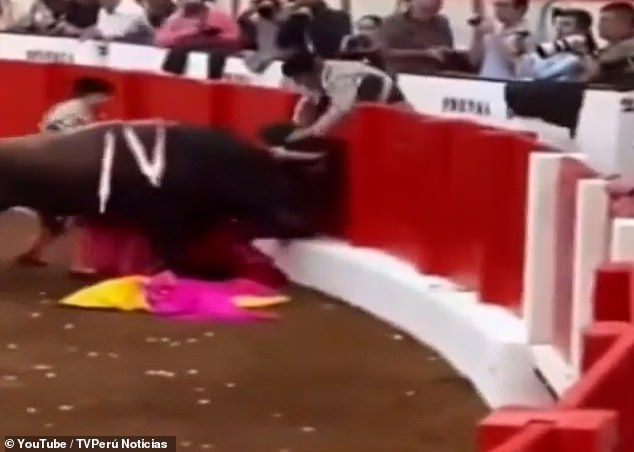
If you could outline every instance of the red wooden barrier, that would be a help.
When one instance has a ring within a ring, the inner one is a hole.
[[[418,155],[424,150],[417,148],[420,120],[419,116],[403,112],[396,112],[380,106],[367,106],[360,110],[350,124],[352,130],[347,165],[350,173],[349,214],[349,237],[354,244],[378,247],[395,255],[409,258],[412,263],[416,260],[417,252],[418,230],[416,220],[424,211],[418,210],[415,204],[417,184]]]
[[[380,232],[382,247],[385,251],[415,264],[420,259],[421,223],[432,217],[434,213],[425,203],[425,197],[420,185],[425,175],[426,165],[424,155],[431,151],[422,134],[424,125],[420,116],[412,113],[383,110],[384,119],[379,121],[384,130],[383,135],[387,141],[382,148],[377,150],[383,157],[375,162],[378,172],[376,181],[372,182],[376,187],[381,204],[378,221],[382,224]],[[375,144],[376,149],[380,146]]]
[[[386,203],[386,195],[381,165],[389,139],[389,132],[384,122],[386,109],[380,106],[365,106],[359,110],[349,124],[352,129],[347,158],[346,166],[348,173],[347,219],[346,236],[352,244],[359,246],[372,246],[381,247],[385,231],[382,208]],[[368,134],[367,130],[372,130],[373,134]]]
[[[193,125],[208,126],[214,123],[219,113],[215,107],[221,95],[217,85],[176,77],[170,77],[159,75],[136,73],[128,73],[126,85],[128,98],[128,115],[132,118],[138,118],[159,117],[170,120],[177,120]]]
[[[499,410],[489,416],[482,422],[478,440],[479,450],[495,452],[613,452],[618,440],[616,430],[617,417],[615,413],[603,410],[552,410],[548,411],[512,410]]]
[[[576,208],[576,195],[578,182],[583,179],[596,177],[596,173],[579,160],[571,158],[565,158],[562,163],[558,183],[556,210],[557,214],[556,225],[556,247],[554,251],[556,260],[555,271],[555,291],[554,295],[557,302],[553,313],[554,329],[555,333],[554,344],[564,356],[570,357],[572,318],[572,286],[573,276],[572,272],[574,260],[573,252],[574,248],[574,223]]]
[[[257,133],[265,125],[275,122],[287,120],[291,115],[298,96],[292,93],[268,88],[246,85],[223,83],[217,83],[218,91],[223,94],[217,97],[215,106],[218,113],[215,118],[214,125],[224,127],[240,136],[253,140],[257,140]]]
[[[48,74],[46,66],[19,62],[3,61],[0,65],[0,72],[2,76],[2,82],[0,86],[0,136],[14,136],[37,132],[37,126],[48,104],[50,85],[48,81]]]
[[[481,141],[481,182],[484,186],[482,218],[484,222],[484,231],[480,281],[480,300],[513,308],[521,307],[524,258],[527,189],[528,181],[528,166],[530,153],[537,150],[537,144],[530,138],[501,131],[499,132],[485,132],[486,139]]]
[[[632,382],[634,378],[634,328],[629,323],[598,323],[587,331],[585,352],[592,355],[585,357],[585,363],[591,365],[583,377],[562,400],[559,405],[563,408],[602,409],[607,409],[619,414],[618,421],[620,438],[618,452],[629,452],[634,450],[634,386]],[[602,355],[598,357],[601,348],[608,348]],[[611,340],[613,345],[608,345]]]
[[[450,218],[451,206],[445,201],[445,196],[449,189],[454,149],[452,145],[454,122],[437,118],[424,118],[421,125],[419,138],[420,142],[419,167],[420,173],[418,183],[418,196],[416,200],[420,214],[417,221],[420,232],[417,267],[423,272],[428,274],[441,275],[447,273],[446,247],[451,245],[453,238],[452,230],[447,227]]]
[[[485,179],[492,177],[485,167],[486,163],[483,159],[482,144],[485,129],[471,122],[463,121],[451,121],[449,174],[445,183],[446,190],[443,196],[444,203],[446,240],[443,244],[443,270],[441,275],[450,278],[468,290],[476,290],[480,287],[479,274],[480,260],[482,248],[483,220],[483,212],[486,202],[482,196]]]
[[[493,450],[493,452],[542,452],[552,450],[556,450],[557,432],[552,424],[546,423],[535,423],[527,426],[521,433],[516,435],[508,441]]]
[[[634,264],[628,262],[626,263],[611,263],[605,264],[598,269],[593,299],[594,317],[597,321],[613,321],[634,322],[633,292],[634,288],[633,280],[634,274]]]

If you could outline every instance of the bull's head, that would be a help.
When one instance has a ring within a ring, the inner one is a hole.
[[[270,125],[260,131],[260,137],[281,170],[286,184],[287,202],[285,207],[274,220],[277,238],[295,238],[318,234],[331,230],[332,219],[338,217],[340,203],[343,199],[342,181],[345,147],[341,141],[330,138],[312,137],[289,144],[285,142],[286,138],[294,129],[294,125],[289,123]],[[329,224],[325,225],[324,219]]]

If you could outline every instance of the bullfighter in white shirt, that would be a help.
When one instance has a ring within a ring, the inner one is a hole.
[[[296,54],[284,61],[282,67],[283,74],[294,82],[304,94],[295,108],[294,121],[298,128],[287,137],[286,142],[293,142],[307,138],[324,136],[349,113],[353,110],[358,102],[377,102],[407,108],[411,108],[395,81],[391,76],[384,72],[359,61],[325,61],[313,55],[307,54]],[[312,116],[317,116],[314,121],[305,121],[312,109]]]

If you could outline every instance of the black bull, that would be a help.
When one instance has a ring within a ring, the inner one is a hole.
[[[0,211],[16,206],[29,207],[47,216],[79,216],[98,223],[123,222],[143,228],[157,252],[172,269],[184,265],[182,251],[200,235],[229,218],[237,220],[248,227],[250,237],[292,238],[317,233],[321,227],[318,219],[329,216],[338,198],[336,191],[340,185],[339,170],[335,171],[340,156],[326,152],[322,158],[309,162],[274,158],[270,153],[236,137],[228,132],[202,127],[152,121],[102,123],[68,132],[37,135],[0,140]],[[145,149],[145,157],[150,158],[160,126],[165,132],[165,164],[160,183],[153,185],[136,160],[124,135],[124,128],[132,129]],[[109,133],[114,139],[114,154],[110,183],[111,190],[104,211],[100,211],[99,191],[104,161],[104,144]]]

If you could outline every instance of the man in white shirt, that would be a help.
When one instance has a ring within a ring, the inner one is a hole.
[[[36,1],[34,0],[0,0],[0,31],[8,31],[20,28],[29,22],[30,14]]]
[[[473,35],[469,55],[472,64],[479,69],[479,77],[495,79],[511,80],[516,78],[516,67],[521,57],[529,51],[533,45],[530,30],[525,20],[528,7],[528,0],[493,0],[495,19],[484,17],[479,14],[478,7],[474,8],[477,16],[468,21],[473,28]],[[479,5],[478,1],[474,0],[474,5]]]
[[[359,102],[377,102],[410,108],[403,94],[393,78],[386,73],[359,61],[347,61],[323,60],[313,55],[300,53],[292,56],[285,60],[282,66],[283,75],[292,80],[304,95],[298,103],[295,110],[294,121],[299,128],[289,135],[285,141],[292,142],[307,138],[324,136],[334,128],[355,106]],[[310,125],[298,119],[306,116],[305,109],[312,109],[317,117]]]
[[[83,39],[103,39],[107,40],[146,41],[150,42],[153,36],[154,32],[153,28],[150,23],[146,12],[143,7],[134,0],[100,0],[101,6],[98,16],[96,25],[83,34]]]

